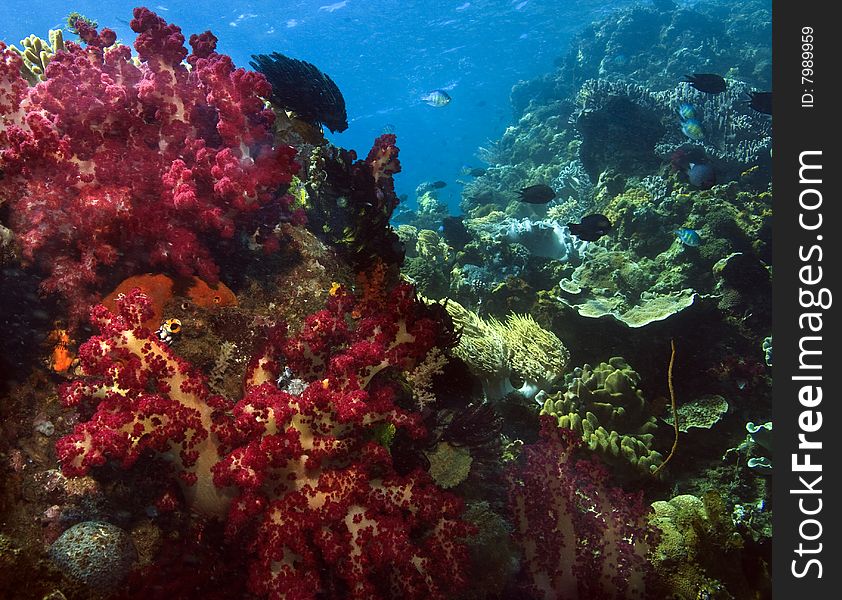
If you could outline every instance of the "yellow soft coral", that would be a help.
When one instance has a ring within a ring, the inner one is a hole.
[[[449,299],[445,305],[461,335],[460,341],[454,350],[455,355],[464,360],[475,374],[482,380],[487,399],[499,399],[515,390],[509,378],[514,375],[523,382],[519,392],[532,399],[540,390],[548,388],[562,376],[568,364],[569,352],[560,339],[553,333],[541,327],[531,316],[510,314],[504,323],[494,319],[486,320]]]

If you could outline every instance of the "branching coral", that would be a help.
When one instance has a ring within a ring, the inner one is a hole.
[[[653,92],[637,84],[599,79],[586,81],[578,93],[577,127],[584,136],[580,157],[593,178],[610,166],[622,171],[646,173],[658,165],[659,159],[667,159],[678,148],[692,144],[703,150],[708,159],[717,169],[721,180],[736,178],[742,170],[761,161],[768,161],[771,142],[771,122],[766,116],[752,113],[745,100],[752,87],[742,82],[730,80],[725,92],[718,95],[706,94],[692,89],[685,83],[679,84],[675,89]],[[677,111],[680,105],[689,101],[700,115],[704,136],[701,140],[689,140],[682,133]],[[604,152],[605,147],[617,148],[616,141],[623,152]],[[616,114],[625,114],[625,119],[617,120]]]
[[[57,52],[65,50],[62,30],[50,30],[48,34],[48,42],[32,34],[21,41],[22,51],[13,45],[8,48],[17,53],[22,57],[21,73],[31,86],[45,80],[45,71],[47,66]]]

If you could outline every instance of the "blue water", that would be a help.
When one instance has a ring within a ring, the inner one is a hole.
[[[438,196],[457,213],[462,166],[485,166],[476,156],[478,148],[498,138],[512,121],[509,93],[514,83],[553,71],[553,60],[567,53],[571,36],[596,18],[630,2],[619,0],[380,0],[320,0],[229,2],[199,2],[182,0],[146,5],[164,18],[180,26],[186,37],[210,29],[219,38],[218,51],[231,55],[237,65],[247,66],[251,54],[277,51],[315,64],[334,79],[346,99],[349,127],[344,133],[327,136],[337,145],[355,149],[364,158],[374,138],[391,126],[397,135],[403,170],[396,178],[396,191],[414,201],[416,185],[424,181],[444,180],[448,184]],[[13,44],[32,33],[46,39],[48,29],[61,27],[67,14],[74,10],[116,31],[120,40],[133,43],[135,35],[127,25],[138,2],[76,0],[72,2],[42,1],[34,11],[31,4],[15,0],[0,2],[0,39]],[[422,102],[419,97],[433,89],[445,89],[453,99],[449,105],[435,109]]]

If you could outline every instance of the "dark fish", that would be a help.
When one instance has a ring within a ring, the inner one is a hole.
[[[264,74],[272,86],[272,94],[269,99],[272,103],[292,111],[300,118],[311,123],[325,126],[333,132],[342,132],[348,128],[345,101],[339,89],[330,77],[322,72],[311,63],[287,57],[274,51],[271,55],[253,55],[249,64],[256,70]]]
[[[461,249],[472,240],[471,236],[463,221],[463,217],[459,216],[447,216],[442,219],[442,224],[440,229],[442,236],[450,246],[456,249]]]
[[[726,81],[722,76],[715,74],[694,74],[692,75],[686,75],[684,81],[689,83],[695,89],[702,92],[712,94],[718,94],[724,92],[726,88]]]
[[[763,114],[772,115],[772,92],[751,92],[750,95],[749,106],[756,111]]]
[[[582,218],[580,224],[572,223],[568,223],[567,226],[571,233],[582,240],[589,241],[595,241],[610,231],[612,227],[612,223],[605,215],[596,213],[588,215]]]
[[[461,169],[461,173],[465,175],[469,175],[473,177],[480,177],[486,173],[486,169],[479,167],[471,167],[465,164]]]
[[[447,183],[444,181],[439,180],[432,183],[431,186],[436,189],[440,189],[446,187]]]
[[[556,192],[549,186],[545,184],[538,184],[521,189],[517,194],[520,201],[532,204],[545,204],[547,203],[556,197]]]
[[[716,182],[716,175],[714,170],[710,165],[704,164],[697,164],[691,163],[687,172],[688,178],[692,185],[701,189],[710,189]]]

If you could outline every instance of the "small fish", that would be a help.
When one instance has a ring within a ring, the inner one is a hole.
[[[689,138],[695,141],[700,141],[704,139],[704,132],[699,121],[693,119],[689,119],[682,122],[681,131]]]
[[[772,92],[751,92],[749,101],[748,102],[749,106],[754,110],[760,113],[770,115],[772,114]]]
[[[701,189],[710,189],[716,182],[716,173],[711,165],[703,164],[690,163],[689,168],[687,171],[688,179],[692,185]]]
[[[431,186],[436,189],[440,189],[446,187],[447,185],[446,181],[439,180],[432,183]]]
[[[430,106],[439,107],[445,106],[451,102],[451,97],[445,91],[436,89],[430,92],[421,97],[421,100],[425,102]]]
[[[58,327],[52,331],[47,339],[54,344],[50,358],[47,362],[49,367],[56,373],[64,373],[70,369],[76,357],[70,347],[72,341],[66,329]]]
[[[388,123],[386,124],[385,124],[381,130],[381,134],[394,134],[396,130],[394,125]]]
[[[610,231],[612,227],[611,221],[603,214],[596,213],[587,215],[581,219],[579,224],[573,223],[566,223],[570,233],[582,240],[589,241],[595,241]]]
[[[684,245],[692,247],[698,247],[701,243],[701,238],[699,233],[697,230],[681,227],[674,232],[678,238]]]
[[[519,201],[534,204],[546,204],[556,197],[556,192],[549,186],[545,184],[539,184],[527,187],[526,187],[517,192]]]
[[[318,10],[327,12],[331,13],[343,8],[347,6],[349,0],[343,0],[343,1],[328,5],[320,6]]]
[[[696,109],[693,105],[686,103],[684,103],[679,106],[678,113],[683,120],[697,119]]]
[[[442,224],[439,229],[443,237],[448,244],[455,249],[461,249],[472,240],[470,233],[464,224],[462,216],[447,216],[442,219]]]
[[[168,345],[171,345],[176,336],[182,331],[182,324],[180,320],[175,318],[171,318],[165,320],[155,332],[159,340]]]
[[[686,75],[684,81],[688,83],[697,90],[705,93],[714,94],[719,94],[725,91],[726,87],[726,81],[722,76],[715,74],[694,74],[692,75]]]

